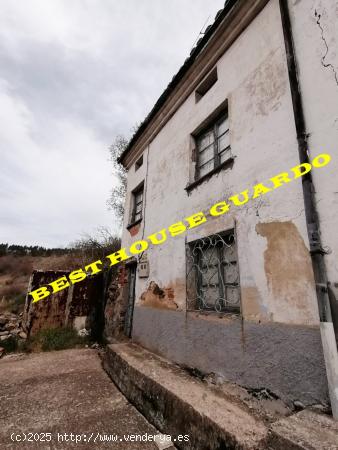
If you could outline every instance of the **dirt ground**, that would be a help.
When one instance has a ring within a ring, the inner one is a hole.
[[[118,390],[101,367],[101,362],[97,351],[89,349],[75,349],[56,352],[9,356],[0,360],[0,449],[105,449],[109,448],[131,450],[141,449],[148,450],[159,448],[154,442],[140,442],[141,437],[145,441],[146,434],[154,436],[158,433]],[[113,435],[117,442],[101,441]],[[124,440],[124,435],[129,435],[129,439],[139,439],[134,442]],[[65,433],[68,439],[67,443]]]

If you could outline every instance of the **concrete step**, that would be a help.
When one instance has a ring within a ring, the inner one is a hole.
[[[104,367],[117,386],[132,404],[155,426],[163,433],[169,434],[178,439],[178,435],[188,436],[189,441],[173,441],[174,445],[182,449],[196,450],[231,449],[264,449],[268,433],[266,426],[237,405],[227,401],[201,382],[188,375],[185,371],[161,358],[134,344],[109,344],[104,359]]]
[[[313,412],[308,410],[304,410],[290,417],[278,421],[271,426],[271,433],[270,444],[273,448],[293,450],[338,450],[338,421],[333,420],[331,417]]]
[[[308,411],[304,411],[276,422],[269,426],[242,404],[225,397],[220,391],[193,377],[179,367],[133,343],[109,344],[103,356],[104,368],[121,391],[127,398],[155,427],[163,433],[170,434],[174,439],[173,443],[177,448],[185,450],[250,450],[262,449],[269,450],[338,450],[338,423],[328,416]]]

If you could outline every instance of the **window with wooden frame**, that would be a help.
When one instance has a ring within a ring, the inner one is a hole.
[[[132,192],[133,198],[133,202],[131,219],[131,223],[134,223],[139,221],[142,219],[143,201],[144,188],[143,183],[141,186]]]
[[[221,116],[195,137],[196,147],[196,155],[197,159],[196,164],[196,174],[195,179],[197,180],[203,177],[232,158],[230,143],[229,128],[229,121],[227,112],[224,112]]]

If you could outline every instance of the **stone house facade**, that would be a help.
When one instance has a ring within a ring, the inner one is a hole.
[[[332,160],[328,166],[313,173],[311,183],[315,190],[313,204],[319,217],[320,239],[309,231],[309,206],[303,179],[298,179],[269,194],[248,202],[226,214],[211,218],[199,227],[170,238],[162,245],[150,245],[147,251],[126,262],[128,288],[124,289],[127,305],[125,332],[137,343],[171,360],[207,373],[215,373],[246,387],[268,389],[287,402],[301,401],[305,405],[328,402],[328,387],[320,328],[321,322],[331,322],[318,309],[318,280],[313,269],[317,257],[324,262],[334,320],[338,286],[338,177],[337,143],[338,139],[338,79],[337,30],[338,10],[336,2],[328,0],[252,0],[229,0],[224,6],[132,139],[119,161],[128,169],[127,192],[122,247],[126,247],[198,211],[208,214],[210,206],[303,162],[302,153],[312,159],[321,152],[330,153]]]

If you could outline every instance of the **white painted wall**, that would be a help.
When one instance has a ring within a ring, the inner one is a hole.
[[[136,172],[134,166],[129,168],[125,224],[129,223],[130,205],[130,193],[146,176],[147,166],[148,172],[146,183],[144,220],[137,235],[132,237],[124,227],[122,246],[127,248],[133,243],[198,211],[207,211],[213,204],[260,182],[267,181],[270,177],[299,164],[296,137],[278,0],[272,0],[223,56],[218,63],[218,82],[196,105],[194,93],[189,97],[145,150],[143,166]],[[173,287],[175,296],[175,301],[180,309],[185,309],[185,238],[189,240],[198,235],[202,237],[230,228],[236,223],[242,295],[242,313],[247,320],[313,325],[318,323],[318,312],[313,280],[307,281],[304,266],[309,267],[310,259],[309,255],[305,264],[297,255],[291,262],[296,269],[290,279],[276,292],[268,281],[265,259],[268,242],[266,237],[259,235],[256,229],[257,223],[278,222],[290,222],[295,231],[293,236],[286,235],[284,239],[298,238],[295,249],[302,245],[308,248],[301,183],[297,180],[241,208],[234,208],[233,212],[219,218],[209,218],[206,224],[187,234],[171,238],[164,244],[147,250],[151,273],[148,279],[136,279],[136,302],[141,305],[140,297],[152,280],[163,288]],[[227,98],[229,103],[230,131],[231,147],[236,159],[232,169],[224,170],[191,192],[189,197],[184,189],[188,183],[191,163],[190,146],[190,134]],[[322,140],[325,128],[334,116],[327,112],[324,104],[312,120],[312,129],[316,131],[311,141],[314,155],[326,150],[334,151],[333,140]],[[324,193],[330,189],[331,167],[315,174],[315,179],[319,181]],[[329,200],[321,200],[322,211],[328,208]],[[314,95],[312,100],[313,108],[321,100]],[[317,117],[324,113],[327,121],[319,122]],[[323,76],[328,84],[330,74],[323,70]],[[287,258],[281,254],[281,265],[287,265]],[[329,220],[332,230],[336,219]],[[337,202],[337,196],[330,196],[331,201]],[[329,241],[329,232],[325,233],[325,241]],[[310,90],[310,81],[306,85]],[[318,72],[322,71],[319,63]],[[272,272],[278,267],[271,267]]]

